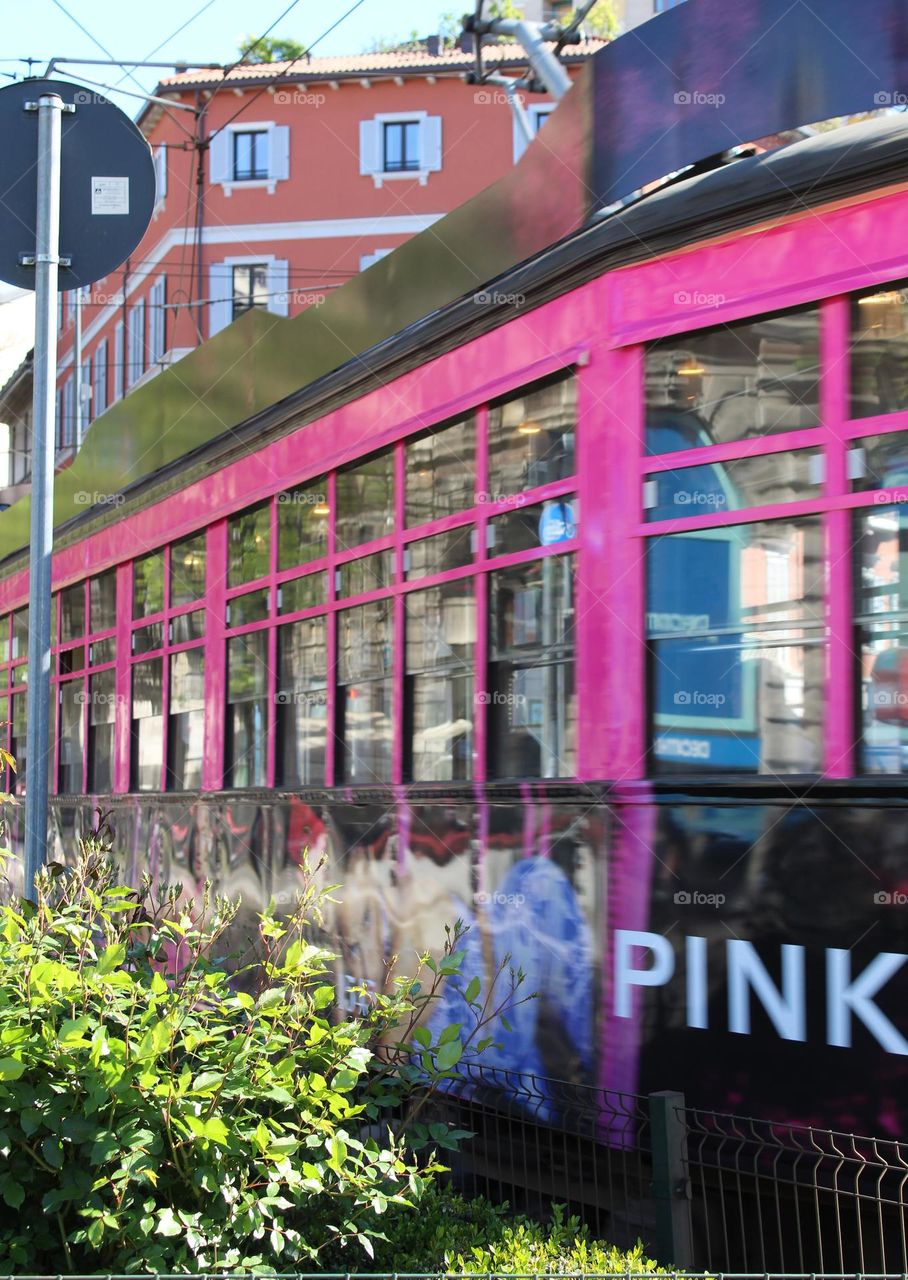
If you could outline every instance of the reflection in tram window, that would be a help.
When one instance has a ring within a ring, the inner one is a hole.
[[[206,555],[207,547],[206,534],[203,532],[193,537],[172,545],[170,551],[170,573],[169,590],[171,607],[180,607],[200,598],[205,594],[206,571]],[[93,617],[93,629],[98,629]]]
[[[133,565],[133,619],[136,620],[162,612],[164,605],[164,553],[156,552],[135,561]]]
[[[325,556],[327,549],[327,533],[330,513],[327,498],[327,478],[322,478],[306,486],[277,495],[278,545],[278,570],[290,569]]]
[[[815,309],[732,324],[654,343],[646,354],[647,451],[651,456],[818,426],[818,364],[819,312]]]
[[[99,795],[112,792],[113,787],[114,729],[116,701],[116,672],[113,667],[89,677],[88,773],[88,792]]]
[[[170,656],[170,689],[168,735],[168,790],[191,790],[200,788],[204,732],[204,648],[183,650]]]
[[[338,597],[361,595],[390,586],[393,572],[393,551],[387,550],[346,562],[338,568],[336,580]]]
[[[741,771],[778,774],[816,772],[821,768],[825,653],[823,541],[819,518],[794,522],[776,521],[703,530],[653,538],[648,549],[647,630],[651,660],[653,765],[657,771]]]
[[[266,588],[236,596],[231,598],[227,606],[227,627],[235,628],[263,621],[269,616],[269,593]]]
[[[851,417],[857,419],[896,412],[908,408],[908,290],[898,283],[876,287],[852,298],[850,346],[851,358]]]
[[[492,777],[542,778],[572,776],[576,768],[576,702],[574,686],[574,560],[572,556],[552,556],[533,562],[497,571],[490,575],[490,658],[486,698],[489,721],[489,772]]]
[[[475,458],[475,420],[471,418],[439,430],[406,445],[406,522],[409,527],[450,516],[476,505]]]
[[[228,588],[257,580],[268,574],[270,566],[271,524],[271,503],[266,503],[234,516],[228,522]]]
[[[340,737],[343,745],[342,774],[344,782],[365,785],[391,781],[392,705],[392,614],[390,601],[382,600],[339,612],[338,618],[338,713]]]
[[[11,729],[10,750],[17,765],[16,773],[10,771],[9,778],[11,791],[15,794],[24,794],[26,782],[27,750],[27,694],[24,692],[12,695],[10,699],[10,713]],[[50,712],[51,728],[49,739],[50,754],[53,755],[55,734],[54,721],[54,708],[52,704]]]
[[[790,502],[819,497],[822,493],[822,453],[818,450],[803,450],[666,470],[648,476],[652,504],[645,512],[648,522],[712,515],[759,506]]]
[[[277,780],[286,785],[323,785],[327,728],[327,655],[326,647],[327,618],[320,616],[288,624],[278,629],[279,688],[276,696],[277,718]]]
[[[410,720],[410,777],[416,781],[466,780],[472,776],[473,678],[475,623],[475,588],[472,579],[466,579],[406,595],[406,648],[407,704]]]
[[[524,392],[490,408],[488,429],[489,443],[489,487],[492,500],[567,478],[575,473],[576,380],[571,376]]]
[[[848,457],[848,468],[854,492],[863,492],[885,488],[908,486],[908,432],[891,432],[854,441]]]
[[[137,790],[160,790],[163,753],[163,699],[162,662],[160,658],[134,664],[132,671],[132,734],[133,788]]]
[[[569,541],[577,537],[579,529],[579,505],[576,495],[571,494],[564,497],[529,506],[516,507],[502,515],[492,518],[489,523],[489,555],[497,557]]]
[[[12,662],[27,659],[28,649],[29,611],[27,606],[13,613],[12,618]],[[53,627],[51,635],[56,633]],[[15,676],[12,683],[17,683]]]
[[[89,614],[90,632],[101,633],[115,628],[116,624],[117,601],[116,582],[117,574],[115,569],[92,578],[89,584],[90,607]]]
[[[268,631],[262,630],[228,639],[228,675],[225,765],[226,785],[232,788],[263,786],[266,781],[266,747],[268,720]]]
[[[415,540],[408,543],[404,551],[406,576],[410,581],[468,566],[473,562],[474,554],[475,528],[471,525],[446,531],[431,537]]]
[[[85,581],[65,590],[60,593],[61,623],[61,643],[82,638],[86,632],[85,601]]]
[[[61,794],[83,794],[84,724],[84,681],[81,679],[60,684],[60,705],[59,766],[58,790]]]
[[[323,571],[286,581],[278,588],[278,614],[290,614],[324,604],[327,600],[327,574]]]
[[[341,552],[363,543],[383,537],[392,531],[394,523],[394,456],[389,450],[350,470],[339,472],[336,478],[336,507],[335,531],[337,552]]]
[[[876,507],[855,517],[856,622],[860,649],[862,740],[861,764],[863,772],[899,774],[908,772],[908,510],[902,506]]]

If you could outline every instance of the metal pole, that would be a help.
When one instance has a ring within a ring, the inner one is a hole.
[[[75,309],[74,356],[74,435],[75,447],[77,452],[81,445],[83,434],[84,411],[83,398],[84,394],[82,360],[83,356],[82,329],[82,287],[75,289],[74,301]]]
[[[656,1249],[660,1262],[679,1268],[688,1268],[694,1265],[691,1193],[688,1164],[684,1095],[680,1092],[664,1091],[649,1094],[653,1170],[652,1191],[655,1209]]]
[[[61,162],[61,117],[65,105],[58,94],[41,95],[38,104],[37,198],[35,274],[36,305],[33,407],[33,456],[29,576],[30,588],[26,760],[25,895],[33,895],[35,876],[45,862],[48,818],[48,754],[49,746],[51,578],[53,526],[54,430],[57,348],[56,310],[58,286]]]

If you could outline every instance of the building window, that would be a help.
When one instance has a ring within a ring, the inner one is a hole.
[[[269,175],[268,130],[248,130],[234,132],[232,137],[233,145],[233,179],[237,181],[246,181],[256,179],[266,179]]]
[[[397,178],[416,179],[424,186],[430,173],[440,171],[442,167],[442,117],[430,116],[425,112],[385,113],[360,122],[360,173],[372,177],[376,187],[382,186],[383,182]]]
[[[524,116],[533,137],[537,135],[555,109],[556,103],[534,103],[525,107]],[[516,117],[513,126],[514,163],[517,163],[527,148],[529,144],[524,131]]]
[[[71,447],[75,440],[75,396],[74,379],[71,375],[65,382],[62,390],[61,417],[59,441],[61,448]]]
[[[224,126],[211,136],[209,150],[210,182],[221,185],[225,195],[231,196],[235,185],[240,190],[248,186],[265,187],[272,195],[278,182],[289,178],[289,127],[268,123],[257,122],[253,128],[242,124]]]
[[[167,147],[162,145],[154,149],[153,154],[155,177],[155,208],[162,206],[167,192]]]
[[[385,122],[383,126],[383,169],[385,173],[393,173],[405,171],[417,171],[420,167],[420,121],[414,120]]]
[[[679,6],[684,0],[653,0],[653,10],[654,14],[658,14]]]
[[[129,310],[128,319],[127,386],[132,387],[145,372],[145,298],[138,300]]]
[[[235,265],[232,269],[233,301],[232,318],[235,319],[246,311],[256,308],[264,310],[268,308],[268,269],[265,263]]]
[[[118,321],[115,327],[114,336],[113,392],[111,402],[115,403],[124,395],[125,359],[124,326],[122,321]]]
[[[148,362],[151,367],[162,362],[166,348],[166,281],[164,276],[160,276],[154,283],[149,291],[148,336]]]

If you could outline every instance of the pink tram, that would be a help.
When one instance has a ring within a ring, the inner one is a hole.
[[[908,350],[908,126],[888,116],[688,175],[617,213],[587,220],[370,345],[368,341],[290,394],[291,368],[263,411],[224,365],[204,403],[224,429],[181,436],[181,419],[155,381],[119,406],[118,430],[153,461],[113,498],[76,470],[73,513],[60,521],[54,567],[53,854],[66,857],[98,806],[109,811],[127,871],[241,895],[248,911],[292,900],[305,849],[342,888],[333,918],[343,983],[382,982],[387,959],[441,946],[445,921],[469,924],[464,976],[488,976],[509,955],[540,998],[520,1008],[488,1061],[495,1067],[635,1092],[680,1088],[694,1105],[888,1136],[908,1136]],[[17,512],[0,515],[0,712],[23,787],[35,762],[23,759],[28,586]],[[431,272],[450,249],[443,222],[340,294],[381,311],[369,278],[406,289],[406,270]],[[307,313],[281,348],[262,315],[245,317],[225,342],[306,354],[335,313]],[[154,396],[171,425],[152,440],[140,416]],[[450,1017],[461,996],[452,984],[439,1017]],[[172,389],[182,366],[156,380]]]

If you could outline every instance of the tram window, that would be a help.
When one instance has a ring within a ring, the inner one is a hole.
[[[10,696],[10,713],[11,728],[10,751],[16,762],[16,772],[10,775],[10,785],[12,793],[23,793],[26,784],[27,746],[27,694],[24,692]],[[55,732],[53,699],[51,699],[51,722],[52,728],[49,740],[49,750],[52,760],[54,750]]]
[[[6,729],[11,717],[10,708],[10,699],[8,694],[4,693],[0,697],[0,739],[0,745],[5,747],[7,739],[6,736]],[[5,773],[5,768],[0,768],[0,790],[2,790],[4,785],[3,780]],[[10,771],[10,777],[14,778],[15,774]],[[10,790],[13,790],[10,784]]]
[[[84,718],[85,696],[83,679],[63,683],[59,686],[60,718],[59,749],[59,793],[73,795],[83,794],[84,729]]]
[[[651,456],[818,426],[819,420],[819,311],[813,309],[736,323],[656,342],[649,347],[645,360],[647,433],[647,451]]]
[[[163,701],[162,658],[136,663],[132,669],[132,754],[133,786],[135,790],[154,791],[160,790],[163,754]]]
[[[339,472],[336,478],[336,510],[335,532],[338,553],[358,545],[390,534],[394,524],[394,455],[388,451],[351,470]]]
[[[410,750],[409,773],[414,781],[465,780],[471,778],[474,711],[474,659],[476,624],[474,581],[470,577],[406,595],[406,684]]]
[[[262,578],[268,574],[270,566],[271,522],[271,504],[267,503],[237,515],[228,521],[228,586],[233,587]]]
[[[162,553],[156,552],[134,562],[133,571],[133,619],[140,619],[162,612],[164,607],[164,558]]]
[[[407,579],[413,580],[471,565],[474,558],[475,527],[470,525],[440,533],[432,537],[416,540],[408,543],[404,553]]]
[[[73,674],[84,669],[85,663],[86,650],[84,645],[59,651],[59,674],[64,676]]]
[[[88,791],[95,794],[109,794],[113,787],[114,728],[116,699],[116,674],[114,669],[109,669],[90,677],[89,682],[88,782]]]
[[[167,789],[177,791],[198,789],[201,784],[201,770],[204,736],[204,649],[196,648],[181,651],[170,656],[170,687],[169,692]]]
[[[278,590],[278,613],[289,614],[322,605],[327,601],[327,574],[323,571],[284,582]]]
[[[647,552],[647,632],[651,666],[651,737],[654,768],[658,772],[754,772],[764,774],[815,773],[822,767],[823,699],[826,656],[823,535],[819,517],[796,521],[775,521],[702,530],[652,538]]]
[[[278,543],[278,570],[290,569],[325,556],[327,552],[327,538],[330,510],[327,499],[327,480],[323,478],[311,484],[277,495]]]
[[[106,664],[114,661],[116,654],[116,641],[113,636],[102,640],[94,641],[89,645],[89,666],[95,666]]]
[[[908,432],[891,432],[853,441],[848,462],[853,492],[908,486]]]
[[[264,786],[266,782],[266,750],[268,726],[268,630],[259,630],[228,640],[228,677],[225,767],[226,785],[232,788]]]
[[[61,642],[76,640],[84,636],[86,632],[85,601],[85,581],[65,590],[60,593],[61,627]]]
[[[89,627],[92,634],[115,629],[117,610],[116,569],[90,579],[89,588]]]
[[[170,579],[169,583],[170,607],[177,608],[190,603],[201,598],[205,594],[207,544],[206,535],[203,533],[172,545],[170,549]]]
[[[489,442],[489,497],[491,501],[572,476],[575,472],[575,444],[577,405],[576,379],[571,376],[523,392],[491,407],[489,411],[488,436]]]
[[[380,600],[338,613],[338,726],[342,749],[342,774],[344,782],[366,785],[391,781],[392,705],[392,608],[390,600]]]
[[[205,610],[200,609],[178,615],[170,619],[170,640],[172,644],[186,643],[203,639],[205,634]]]
[[[133,633],[132,639],[133,653],[139,654],[157,651],[163,647],[164,641],[164,625],[160,621],[141,628],[137,628]]]
[[[12,662],[26,658],[28,653],[29,609],[26,607],[13,613],[12,618]]]
[[[646,511],[647,521],[656,521],[718,514],[759,506],[786,503],[818,497],[823,493],[823,456],[820,450],[802,450],[793,452],[771,453],[749,458],[672,469],[651,474],[648,478],[654,489],[653,504]]]
[[[391,585],[393,570],[393,552],[389,550],[344,563],[337,569],[337,592],[340,597],[355,596],[384,588]]]
[[[279,686],[275,701],[277,709],[277,779],[286,786],[323,785],[325,780],[325,750],[327,734],[327,618],[319,616],[284,625],[278,629]]]
[[[905,774],[908,770],[908,510],[902,505],[876,507],[855,516],[856,625],[858,634],[860,677],[860,708],[862,729],[861,768],[866,773]]]
[[[10,660],[10,615],[5,615],[0,620],[0,664],[7,664]]]
[[[231,599],[228,604],[228,626],[232,628],[247,625],[265,620],[269,615],[269,591],[265,589],[248,593]]]
[[[851,307],[851,329],[849,349],[851,353],[851,416],[855,419],[891,413],[908,409],[908,287],[903,283],[876,287],[853,297]]]
[[[530,506],[516,507],[490,521],[489,554],[496,556],[520,552],[571,540],[577,536],[579,521],[579,505],[574,494]]]
[[[443,518],[473,507],[477,503],[475,469],[476,434],[475,420],[471,417],[463,421],[443,428],[409,443],[406,449],[406,524],[412,526]]]
[[[576,702],[574,682],[574,556],[553,556],[497,571],[490,575],[490,607],[491,639],[486,700],[489,732],[489,771],[491,777],[572,777],[576,768]]]

